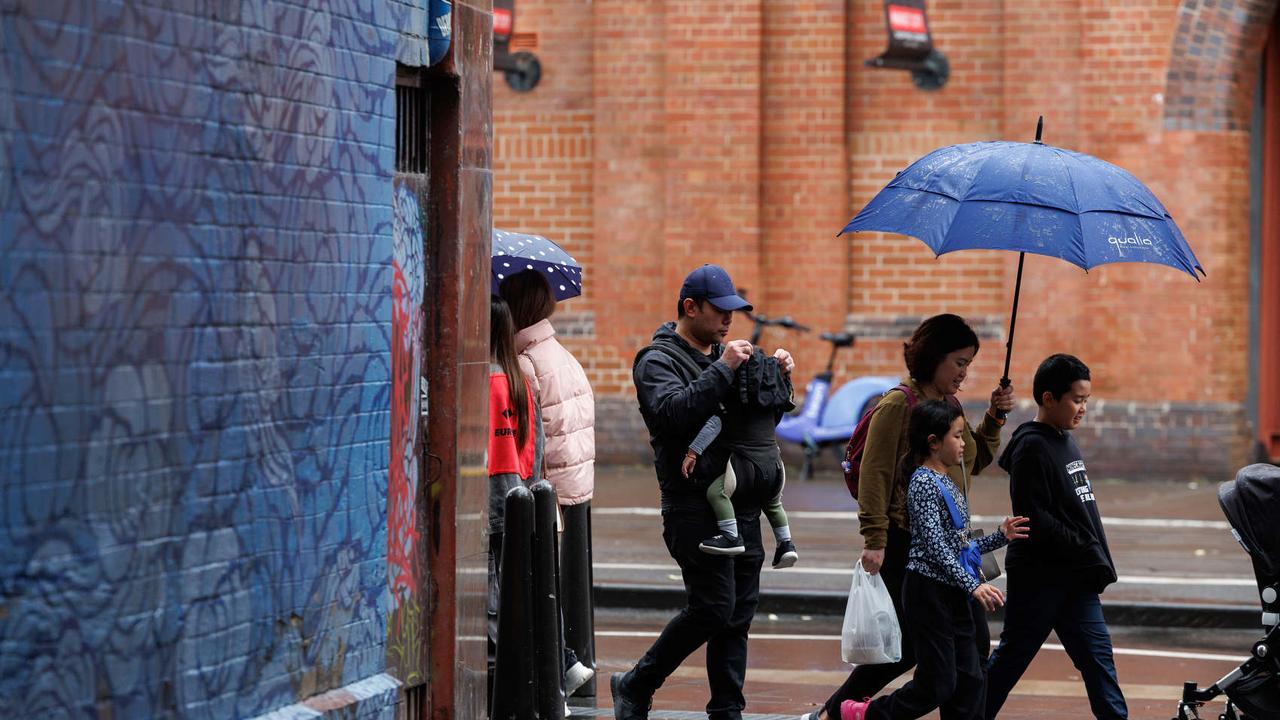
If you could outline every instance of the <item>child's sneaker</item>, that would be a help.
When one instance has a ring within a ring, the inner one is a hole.
[[[704,552],[716,555],[736,555],[745,552],[745,545],[738,535],[719,534],[700,543],[699,548]]]
[[[798,560],[798,553],[794,544],[791,540],[785,540],[777,544],[772,565],[773,569],[782,569],[792,567]]]
[[[566,696],[572,696],[575,692],[589,681],[595,674],[594,670],[581,662],[577,662],[565,671],[565,692]]]
[[[865,720],[867,709],[870,703],[869,698],[862,701],[846,700],[842,702],[840,709],[840,714],[841,720]]]

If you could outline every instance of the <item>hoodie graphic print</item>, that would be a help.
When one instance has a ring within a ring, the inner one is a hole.
[[[1013,514],[1028,516],[1032,530],[1028,539],[1010,545],[1005,558],[1011,582],[1022,577],[1044,582],[1070,585],[1099,592],[1117,579],[1093,489],[1080,451],[1070,433],[1044,423],[1030,421],[1016,429],[998,464],[1010,474],[1010,496]]]

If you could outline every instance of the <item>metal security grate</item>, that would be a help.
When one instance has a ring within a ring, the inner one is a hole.
[[[396,173],[415,174],[424,174],[428,173],[429,153],[429,93],[422,87],[404,84],[396,86],[396,130],[395,169]]]
[[[404,698],[405,702],[403,720],[423,720],[426,716],[426,696],[429,685],[425,684],[421,684],[404,690]]]

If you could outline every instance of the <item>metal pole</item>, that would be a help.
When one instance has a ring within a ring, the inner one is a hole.
[[[1001,387],[1008,387],[1011,383],[1009,373],[1016,321],[1025,256],[1025,252],[1020,252],[1015,291],[1011,316],[1009,334],[1006,344],[1006,356],[1003,373],[1000,383]],[[996,413],[998,419],[1004,420],[1007,416],[1007,412],[1000,410]]]
[[[564,526],[561,564],[562,602],[566,644],[574,651],[579,661],[589,668],[594,668],[595,655],[594,630],[593,584],[590,501],[563,507]],[[596,686],[594,676],[573,695],[583,700],[579,705],[595,708]]]
[[[534,652],[536,687],[536,707],[539,720],[563,720],[565,707],[563,688],[564,668],[559,593],[557,537],[557,500],[555,490],[546,480],[540,480],[532,485],[535,520],[533,547],[533,600]]]
[[[525,485],[517,485],[508,492],[505,499],[504,532],[499,578],[498,634],[491,704],[492,719],[497,720],[527,720],[535,716],[534,653],[533,572],[534,496]]]

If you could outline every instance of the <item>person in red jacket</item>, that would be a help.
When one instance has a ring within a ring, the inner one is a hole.
[[[555,489],[564,522],[560,528],[568,540],[583,548],[591,538],[580,535],[569,538],[572,533],[590,534],[590,504],[594,488],[595,437],[594,432],[594,397],[590,383],[581,364],[556,338],[556,331],[550,320],[558,302],[542,272],[527,270],[507,277],[499,286],[499,295],[508,303],[515,328],[515,348],[522,372],[531,385],[541,414],[545,438],[545,478]],[[579,660],[578,652],[566,642],[564,656],[566,695],[572,695],[594,676],[594,669]],[[562,597],[564,615],[575,618],[594,615],[589,591],[583,593],[565,592]],[[566,586],[575,580],[589,586],[589,557],[577,564],[571,559],[561,565],[562,581]],[[594,657],[594,645],[584,644],[577,648],[587,657]]]
[[[529,383],[522,374],[516,357],[514,327],[509,307],[501,298],[491,296],[489,406],[487,469],[489,480],[488,526],[489,530],[487,603],[489,679],[492,683],[498,628],[498,574],[501,562],[506,494],[514,486],[531,483],[541,466],[544,441],[540,412]]]

